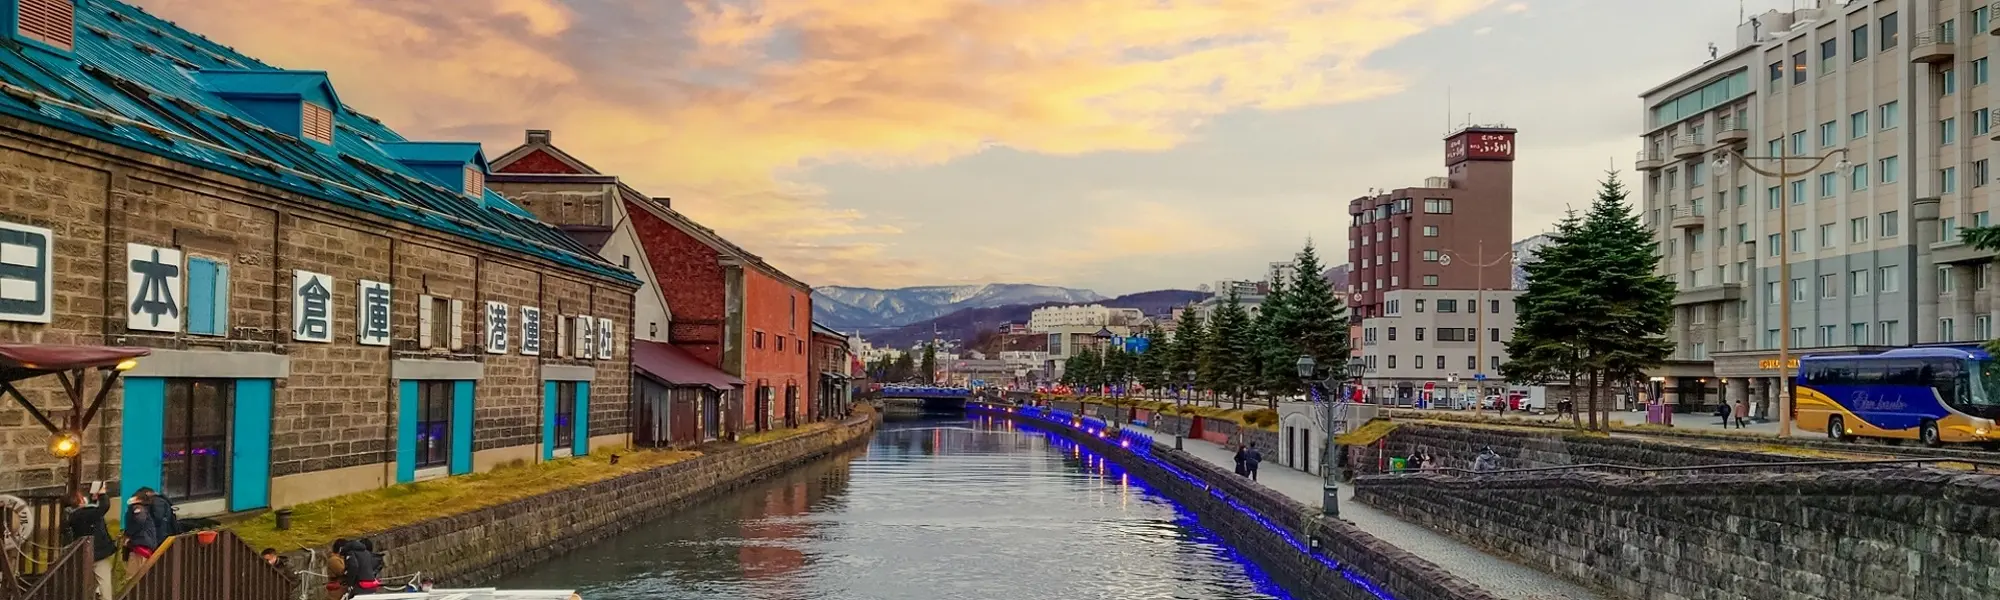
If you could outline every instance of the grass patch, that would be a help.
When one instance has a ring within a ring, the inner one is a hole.
[[[540,463],[503,466],[488,472],[413,483],[321,500],[292,507],[292,529],[277,532],[273,515],[268,513],[228,526],[254,548],[271,547],[286,551],[302,548],[324,549],[333,539],[359,536],[433,519],[467,512],[565,488],[580,486],[685,461],[702,455],[699,451],[646,450],[620,453],[618,464],[611,464],[608,450],[586,456]]]
[[[767,443],[819,431],[831,429],[837,425],[837,423],[823,421],[808,424],[804,426],[785,429],[775,429],[739,437],[738,444],[753,445]]]

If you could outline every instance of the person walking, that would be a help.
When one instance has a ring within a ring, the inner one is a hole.
[[[1740,399],[1734,404],[1733,411],[1733,416],[1737,429],[1746,429],[1748,424],[1749,408],[1747,399]]]
[[[109,508],[101,491],[87,499],[82,491],[73,491],[66,500],[72,509],[65,522],[65,532],[73,540],[90,539],[98,600],[113,600],[113,559],[117,553],[117,545],[109,533],[105,518]]]
[[[1247,453],[1247,447],[1239,445],[1233,457],[1235,474],[1239,476],[1248,476],[1248,470],[1246,465]]]
[[[1262,459],[1261,451],[1258,450],[1255,443],[1251,443],[1247,448],[1244,460],[1244,465],[1249,479],[1253,481],[1257,480],[1258,469]]]

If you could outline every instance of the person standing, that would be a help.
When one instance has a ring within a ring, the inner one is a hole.
[[[1257,480],[1258,469],[1262,459],[1261,453],[1257,448],[1255,443],[1251,443],[1247,448],[1244,458],[1244,467],[1249,478],[1253,481]]]
[[[121,522],[125,538],[125,556],[127,564],[127,577],[134,577],[141,573],[143,567],[164,540],[154,517],[143,499],[135,495],[129,502]]]
[[[1248,454],[1246,446],[1239,446],[1233,457],[1235,468],[1235,473],[1240,476],[1248,476],[1249,474],[1246,462]]]
[[[109,508],[101,492],[88,498],[80,491],[73,491],[67,499],[67,503],[72,509],[65,523],[65,532],[73,540],[90,539],[98,600],[113,600],[113,559],[117,553],[117,545],[110,535],[104,519]]]

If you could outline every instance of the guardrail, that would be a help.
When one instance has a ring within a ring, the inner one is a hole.
[[[1609,463],[1593,463],[1480,471],[1458,467],[1427,467],[1419,471],[1403,471],[1399,473],[1417,473],[1438,472],[1477,475],[1481,476],[1585,470],[1621,471],[1651,475],[1707,471],[1795,469],[1817,467],[1855,467],[1958,464],[1971,465],[1976,473],[1980,467],[2000,470],[2000,461],[1935,458],[1911,458],[1907,459],[1848,460],[1761,462],[1659,467],[1624,465]]]
[[[95,598],[96,586],[95,564],[91,539],[84,539],[71,544],[62,550],[56,559],[50,563],[36,584],[28,590],[22,600],[90,600]]]

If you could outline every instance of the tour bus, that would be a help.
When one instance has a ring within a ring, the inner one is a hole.
[[[1860,437],[1918,440],[1927,445],[2000,440],[2000,431],[1995,431],[1995,419],[2000,417],[2000,366],[1987,352],[1973,347],[1924,347],[1893,350],[1873,355],[1811,356],[1800,358],[1796,383],[1794,414],[1800,429],[1825,432],[1831,439],[1844,440]]]

